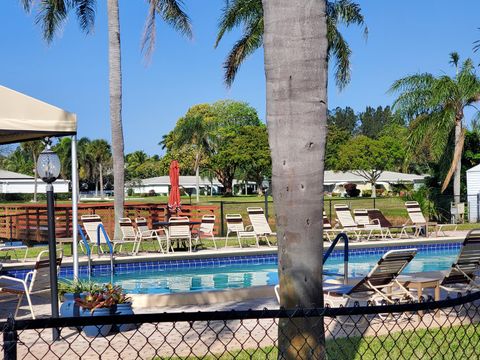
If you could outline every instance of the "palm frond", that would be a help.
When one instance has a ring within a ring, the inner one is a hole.
[[[151,56],[155,45],[156,35],[156,28],[155,23],[156,19],[156,15],[160,16],[164,22],[171,26],[172,28],[188,38],[192,38],[193,34],[191,26],[190,19],[183,9],[183,0],[147,0],[149,4],[149,11],[146,22],[141,44],[142,51],[144,51],[147,58]]]
[[[237,0],[229,1],[227,0],[223,9],[218,26],[219,30],[217,36],[214,47],[216,48],[226,32],[230,32],[236,27],[242,24],[246,27],[252,27],[252,24],[257,23],[263,16],[263,9],[261,0]]]
[[[365,38],[369,37],[368,36],[368,28],[366,25],[364,17],[361,11],[360,5],[349,0],[340,0],[332,2],[327,2],[327,18],[335,19],[335,23],[342,23],[347,27],[351,25],[356,25],[363,28],[363,33]]]
[[[248,56],[262,46],[263,42],[263,18],[261,18],[258,23],[254,24],[251,28],[247,28],[242,38],[236,42],[223,65],[225,73],[224,78],[226,86],[231,87],[239,68]]]
[[[39,6],[39,12],[36,18],[36,23],[40,25],[42,29],[43,34],[43,38],[48,42],[46,43],[51,43],[56,33],[65,21],[66,21],[68,13],[69,6],[71,6],[71,1],[61,0],[41,0]]]
[[[24,9],[27,13],[30,12],[33,1],[34,0],[21,0],[21,3]]]
[[[335,26],[330,30],[334,34],[330,40],[329,43],[328,57],[331,58],[330,54],[333,54],[335,61],[335,70],[334,74],[336,82],[337,87],[341,90],[350,82],[351,77],[350,66],[350,62],[351,50],[348,44]]]
[[[88,34],[93,30],[94,26],[95,20],[96,0],[74,0],[74,4],[77,17],[80,27],[84,32]]]

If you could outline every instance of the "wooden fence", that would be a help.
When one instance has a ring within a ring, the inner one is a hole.
[[[0,206],[0,238],[8,240],[19,240],[27,243],[42,242],[47,241],[47,213],[46,204],[4,204]],[[165,204],[128,203],[124,207],[124,215],[133,219],[137,217],[145,217],[151,227],[153,222],[166,220],[165,219],[167,213]],[[113,238],[114,228],[114,220],[113,203],[96,203],[92,204],[79,204],[78,209],[79,221],[82,214],[98,214],[102,219],[102,221],[110,237]],[[73,233],[72,224],[72,210],[71,205],[65,204],[58,204],[55,206],[56,228],[56,234],[57,238],[71,238]],[[192,221],[200,221],[202,216],[206,214],[212,214],[216,215],[215,233],[218,233],[220,224],[220,207],[216,205],[182,205],[182,211],[177,215],[182,215],[189,216]]]

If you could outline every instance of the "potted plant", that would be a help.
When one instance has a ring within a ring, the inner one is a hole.
[[[106,284],[101,290],[88,293],[84,298],[76,298],[75,301],[80,307],[80,316],[107,316],[117,314],[119,305],[122,306],[122,311],[126,311],[129,305],[131,311],[131,304],[130,300],[123,291],[123,289],[119,286],[114,286],[110,284]],[[113,326],[111,325],[87,326],[83,327],[83,330],[87,336],[91,337],[102,336],[107,336]],[[123,331],[126,324],[118,325],[118,330]]]
[[[59,282],[58,291],[59,297],[62,302],[60,309],[60,317],[71,317],[80,316],[80,310],[79,306],[74,299],[80,298],[84,298],[87,293],[93,293],[101,290],[102,286],[98,284],[94,283],[90,281],[74,280],[63,280]]]

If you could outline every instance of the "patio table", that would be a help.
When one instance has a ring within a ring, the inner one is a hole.
[[[158,228],[160,227],[165,229],[168,230],[169,226],[181,225],[179,224],[171,224],[170,222],[166,221],[156,221],[158,222],[153,222],[152,225],[154,228]],[[201,223],[201,221],[190,221],[180,224],[183,225],[187,224],[190,226],[190,230],[192,230],[195,225],[200,225]],[[180,249],[180,241],[177,241],[177,245],[176,250]],[[186,249],[186,245],[185,242],[183,248]]]

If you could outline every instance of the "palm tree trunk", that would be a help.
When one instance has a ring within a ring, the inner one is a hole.
[[[109,54],[109,81],[110,103],[110,115],[112,138],[113,173],[114,181],[114,202],[115,230],[114,239],[120,238],[119,219],[123,217],[124,209],[124,143],[122,123],[122,84],[121,61],[120,30],[118,0],[107,0],[108,22]]]
[[[33,202],[37,202],[38,185],[38,181],[37,164],[37,159],[34,153],[34,189]]]
[[[322,271],[323,241],[319,241],[322,237],[323,223],[322,219],[324,164],[326,133],[327,99],[327,49],[325,1],[311,0],[263,0],[265,26],[264,41],[269,142],[272,154],[273,192],[275,202],[278,245],[281,306],[288,308],[303,307],[323,307]],[[296,319],[281,319],[279,323],[279,359],[309,358],[321,359],[325,357],[325,345],[323,319],[300,318]]]
[[[455,170],[454,175],[453,183],[454,201],[455,204],[458,204],[460,201],[461,181],[460,183],[461,177],[461,155],[458,159]],[[457,121],[455,127],[455,143],[456,147],[460,145],[462,133],[462,123],[461,121]]]
[[[103,175],[103,167],[101,163],[99,163],[99,176],[100,192],[100,196],[103,201],[104,198],[104,192]]]
[[[200,200],[199,195],[199,165],[200,153],[197,152],[195,162],[195,166],[196,184],[196,200],[197,204]]]

